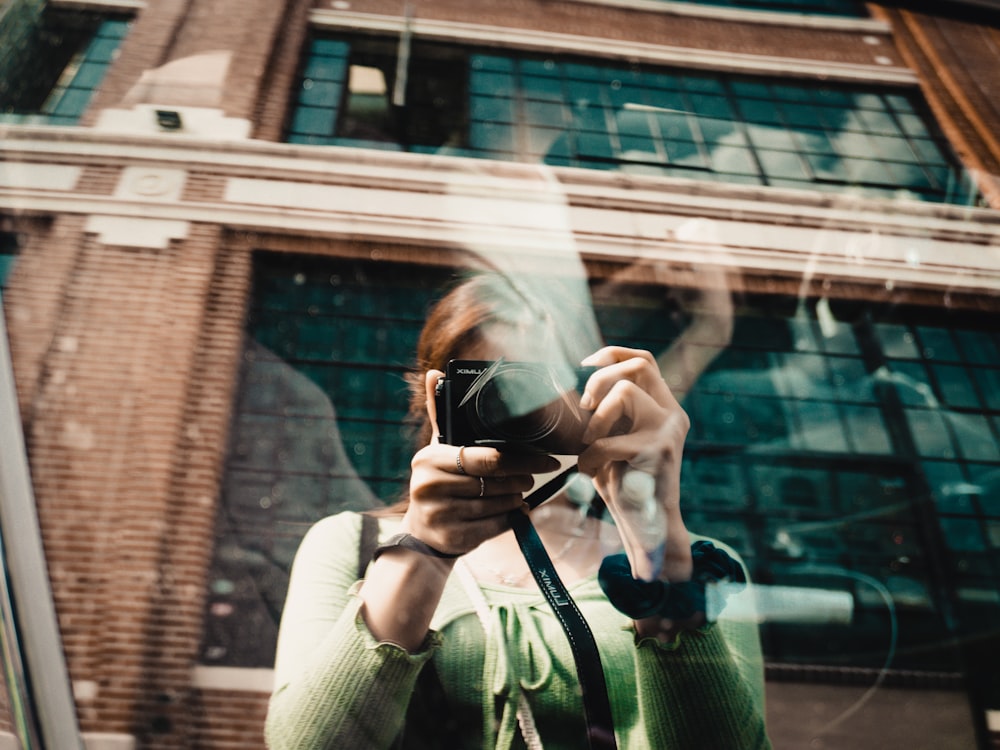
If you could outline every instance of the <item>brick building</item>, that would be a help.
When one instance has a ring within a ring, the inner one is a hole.
[[[727,317],[725,341],[703,334],[693,344],[715,354],[705,374],[683,388],[693,424],[684,478],[689,526],[735,546],[762,588],[830,596],[772,612],[761,621],[775,747],[987,747],[1000,704],[996,635],[1000,612],[1000,143],[995,71],[1000,67],[1000,9],[993,2],[876,4],[841,0],[515,0],[511,3],[209,0],[0,1],[0,264],[4,317],[21,430],[4,432],[2,541],[10,582],[7,673],[14,676],[0,718],[0,746],[57,747],[55,722],[93,748],[260,748],[274,642],[290,559],[307,525],[330,513],[390,502],[405,488],[408,454],[403,380],[424,310],[458,269],[488,265],[586,281],[605,338],[664,352],[699,318]],[[35,574],[51,591],[53,628],[44,642],[47,592],[26,588]]]

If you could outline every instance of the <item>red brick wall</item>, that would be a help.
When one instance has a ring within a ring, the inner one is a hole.
[[[263,78],[254,115],[255,137],[263,140],[278,141],[282,138],[286,115],[293,97],[293,85],[308,27],[308,15],[311,8],[311,0],[289,0],[284,18]]]
[[[979,186],[993,207],[1000,207],[1000,107],[995,90],[996,72],[1000,67],[1000,28],[957,18],[935,17],[900,9],[885,9],[879,13],[892,24],[895,40],[906,63],[919,73],[923,90],[945,132],[968,167],[980,172]]]
[[[84,218],[70,215],[20,225],[21,249],[4,297],[17,391],[27,429],[34,415],[34,409],[30,408],[42,375],[42,362],[47,351],[52,347],[56,321],[72,272]]]
[[[64,221],[62,230],[28,243],[11,281],[7,311],[27,430],[27,440],[44,542],[71,678],[97,684],[95,699],[78,702],[82,730],[136,733],[145,747],[191,747],[190,676],[200,640],[206,573],[212,546],[216,496],[242,331],[248,275],[248,253],[223,250],[219,227],[193,226],[189,237],[162,250],[106,246],[81,231],[80,221]]]
[[[172,455],[172,469],[159,563],[161,578],[145,638],[149,649],[141,702],[137,711],[136,730],[142,747],[182,749],[207,746],[196,740],[198,728],[197,700],[191,686],[191,670],[196,662],[202,634],[203,611],[208,569],[212,553],[218,489],[228,434],[230,411],[242,339],[250,268],[248,252],[225,244],[216,252],[220,239],[215,229],[207,229],[202,238],[204,256],[215,258],[205,296],[184,310],[200,328],[186,396],[179,438]]]
[[[433,19],[611,39],[728,52],[871,64],[873,55],[871,46],[862,40],[859,32],[722,20],[687,14],[623,9],[597,3],[550,0],[517,0],[501,3],[471,3],[460,0],[437,0],[432,3],[411,3],[417,19]],[[403,14],[403,0],[352,0],[349,11],[399,17]],[[330,3],[317,0],[314,7],[330,9]],[[599,52],[599,42],[593,50]]]
[[[286,3],[266,0],[158,0],[147,4],[136,16],[129,34],[124,40],[119,55],[91,105],[84,123],[91,123],[101,109],[120,105],[144,72],[192,55],[221,50],[232,51],[232,55],[220,105],[227,116],[251,119],[257,110],[262,79],[272,64],[272,57],[283,36],[291,32],[301,34],[305,20],[304,11],[286,8]],[[297,49],[285,54],[290,58],[297,55]],[[297,20],[293,28],[288,25],[290,17]]]
[[[123,41],[116,59],[93,99],[83,119],[83,124],[91,124],[100,110],[118,105],[146,70],[155,69],[170,59],[170,48],[179,27],[183,22],[189,5],[188,0],[156,0],[145,5],[136,15],[131,30]]]
[[[263,726],[269,695],[259,693],[213,690],[198,690],[194,696],[193,709],[194,732],[191,747],[219,750],[262,750],[265,746],[263,738]]]

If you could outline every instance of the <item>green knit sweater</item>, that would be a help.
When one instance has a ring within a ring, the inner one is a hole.
[[[518,695],[524,693],[545,749],[578,750],[586,746],[582,707],[572,654],[564,634],[540,592],[479,584],[489,606],[487,629],[475,612],[475,604],[455,574],[450,577],[432,623],[432,631],[420,653],[411,654],[392,644],[376,642],[365,626],[355,594],[360,515],[345,513],[319,521],[305,536],[294,563],[278,642],[274,690],[265,724],[270,749],[336,748],[347,750],[389,747],[402,730],[404,748],[524,748],[515,718]],[[595,635],[605,670],[619,748],[627,749],[732,750],[770,748],[764,727],[762,666],[756,626],[750,622],[729,622],[723,617],[716,625],[683,634],[675,643],[665,646],[652,639],[637,640],[630,620],[612,608],[593,576],[569,588]],[[444,691],[431,691],[417,677],[432,658]],[[394,522],[382,522],[382,537],[392,534]]]

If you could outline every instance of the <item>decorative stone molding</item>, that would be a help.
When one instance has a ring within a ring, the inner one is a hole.
[[[68,191],[73,190],[82,172],[81,168],[76,166],[57,164],[44,164],[22,161],[7,161],[0,158],[0,188],[4,188],[28,190],[41,190]]]
[[[167,249],[172,239],[182,239],[188,236],[190,224],[185,221],[106,215],[93,215],[88,218],[84,231],[96,234],[101,244],[159,250]]]
[[[281,144],[250,140],[221,145],[215,140],[185,137],[117,136],[86,130],[61,131],[13,126],[1,130],[0,162],[52,166],[61,177],[32,188],[19,179],[0,180],[0,207],[36,212],[88,215],[87,228],[107,243],[163,249],[171,239],[187,236],[189,223],[209,223],[240,231],[258,231],[452,248],[544,261],[554,253],[566,258],[566,249],[590,259],[718,265],[762,275],[769,274],[980,293],[1000,291],[1000,212],[981,208],[665,178],[453,157]],[[124,168],[113,196],[86,194],[72,190],[74,172],[60,172],[66,164]],[[196,173],[209,173],[220,182],[220,193],[184,192],[183,183]],[[687,225],[695,218],[712,223],[714,240],[690,236]]]
[[[180,201],[186,181],[187,173],[184,169],[158,168],[139,166],[130,166],[123,169],[113,197],[123,200],[155,201],[159,202]]]

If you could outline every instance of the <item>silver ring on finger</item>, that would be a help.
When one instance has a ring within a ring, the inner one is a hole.
[[[465,446],[458,447],[458,452],[456,456],[456,464],[457,470],[460,475],[466,475],[467,473],[464,467],[462,459],[462,453]]]
[[[481,476],[479,478],[480,484],[480,488],[479,497],[481,498],[485,496],[486,487],[485,478]]]

